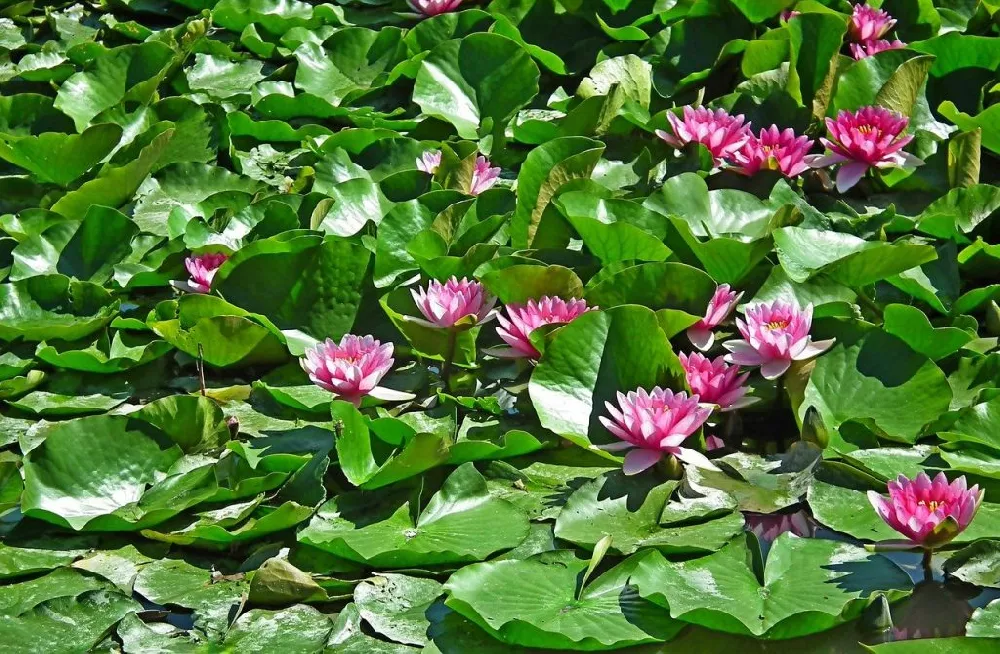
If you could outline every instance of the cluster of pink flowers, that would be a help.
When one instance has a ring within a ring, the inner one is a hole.
[[[868,491],[868,498],[878,514],[890,527],[907,538],[907,545],[932,550],[950,541],[970,525],[983,499],[984,492],[976,485],[969,489],[964,475],[950,484],[942,471],[932,480],[922,471],[913,481],[901,475],[895,480],[888,483],[889,498],[884,497],[875,491]]]
[[[186,258],[184,263],[190,278],[186,281],[176,281],[170,282],[174,287],[187,292],[205,294],[210,293],[213,279],[218,270],[228,259],[229,255],[222,253],[207,253]]]
[[[849,48],[854,59],[859,60],[884,51],[905,48],[906,44],[896,39],[891,41],[883,38],[892,28],[896,22],[887,12],[870,7],[866,3],[855,5],[848,28],[848,36],[852,41]]]
[[[723,109],[711,110],[704,107],[694,108],[685,105],[682,118],[671,112],[666,115],[674,133],[658,130],[655,134],[670,145],[679,149],[690,143],[700,143],[708,149],[717,164],[729,163],[735,171],[750,177],[761,170],[776,170],[788,177],[796,177],[809,168],[804,159],[814,142],[805,136],[797,136],[792,129],[780,130],[775,124],[754,134],[742,115],[732,116]]]
[[[501,168],[491,166],[490,160],[480,154],[476,159],[468,191],[469,194],[477,196],[495,185],[499,179]],[[432,175],[436,173],[441,163],[442,155],[440,150],[423,152],[416,160],[416,168],[421,171]]]
[[[657,135],[667,143],[678,148],[692,142],[704,144],[718,163],[726,162],[737,172],[751,176],[762,170],[776,170],[788,177],[798,176],[809,168],[821,168],[842,163],[837,176],[837,190],[843,193],[853,187],[869,169],[896,167],[911,168],[923,163],[920,159],[901,150],[914,138],[903,134],[910,123],[905,116],[881,107],[867,106],[854,111],[841,111],[835,119],[825,119],[830,138],[819,139],[829,152],[823,155],[808,155],[815,142],[804,136],[797,136],[791,128],[780,130],[775,124],[754,136],[742,115],[733,117],[720,108],[714,112],[706,108],[683,107],[684,120],[671,113],[667,115],[675,133],[657,130]]]

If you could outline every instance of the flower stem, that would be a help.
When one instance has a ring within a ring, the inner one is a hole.
[[[932,562],[933,550],[928,548],[923,550],[923,555],[921,563],[924,574],[925,581],[933,581],[933,573]]]
[[[877,305],[874,300],[870,297],[861,289],[856,289],[857,297],[860,305],[868,309],[878,317],[879,322],[882,322],[883,318],[883,309]]]
[[[450,390],[449,380],[452,370],[457,340],[458,330],[452,327],[447,329],[448,333],[446,347],[444,355],[444,360],[441,369],[441,377],[445,391]]]

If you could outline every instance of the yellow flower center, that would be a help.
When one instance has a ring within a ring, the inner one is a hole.
[[[784,320],[772,320],[765,324],[766,328],[771,331],[780,330],[786,329],[790,321]]]
[[[870,125],[862,125],[857,128],[860,133],[865,134],[870,134],[875,131],[874,127]]]
[[[917,503],[920,505],[926,506],[931,513],[935,512],[944,502],[931,501],[929,502],[921,501]]]

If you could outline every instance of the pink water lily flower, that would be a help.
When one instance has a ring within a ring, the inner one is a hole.
[[[191,278],[187,281],[176,281],[170,282],[174,287],[187,292],[207,294],[211,291],[211,285],[216,273],[230,256],[224,253],[209,253],[185,258],[184,264]]]
[[[496,331],[510,347],[506,348],[492,348],[487,352],[494,356],[513,358],[528,358],[536,361],[542,354],[532,345],[529,336],[534,330],[544,325],[563,324],[569,323],[593,307],[588,307],[585,300],[577,299],[566,301],[558,297],[542,296],[539,300],[530,299],[525,305],[509,304],[505,307],[507,315],[498,314],[497,319],[500,325]]]
[[[695,352],[691,354],[680,353],[678,357],[685,371],[687,382],[693,393],[697,395],[702,403],[718,405],[722,411],[730,411],[748,406],[756,402],[758,398],[746,397],[748,389],[745,385],[750,373],[740,374],[738,366],[727,365],[722,356],[711,360],[700,353]]]
[[[835,339],[812,342],[809,333],[811,326],[813,308],[811,304],[801,311],[797,306],[778,300],[769,303],[762,303],[746,308],[746,321],[737,318],[737,326],[744,339],[727,341],[722,345],[731,352],[724,357],[727,362],[745,366],[760,366],[762,375],[767,379],[776,379],[786,372],[793,360],[805,360],[821,354],[832,346]]]
[[[425,151],[420,157],[416,159],[416,166],[418,170],[433,175],[437,170],[440,165],[442,158],[442,152],[438,149],[433,151]]]
[[[629,450],[625,456],[623,470],[626,475],[634,475],[651,467],[667,455],[671,455],[684,462],[701,467],[717,469],[703,454],[694,450],[680,447],[681,443],[700,428],[711,413],[710,409],[700,405],[698,396],[654,387],[650,393],[641,388],[626,395],[620,392],[617,396],[620,409],[608,402],[604,403],[611,417],[601,416],[600,421],[604,427],[623,442],[597,446],[608,451]]]
[[[414,301],[426,320],[409,316],[410,321],[436,328],[451,328],[464,318],[472,316],[471,324],[480,324],[493,319],[497,315],[493,308],[498,300],[487,293],[479,282],[469,280],[464,277],[460,280],[453,276],[443,284],[435,280],[431,280],[426,289],[422,288],[411,290]]]
[[[670,134],[663,130],[656,130],[656,135],[671,146],[679,149],[692,142],[700,143],[706,146],[717,163],[730,156],[744,145],[751,136],[750,125],[745,123],[743,115],[733,116],[721,108],[715,111],[704,107],[693,108],[686,105],[683,109],[683,118],[679,118],[674,112],[667,112],[667,118],[671,125],[674,134]]]
[[[772,542],[783,533],[789,532],[799,537],[808,538],[814,536],[816,525],[805,510],[800,510],[790,514],[767,514],[748,512],[743,513],[747,530],[753,533],[761,540]]]
[[[371,336],[359,336],[348,334],[343,336],[339,344],[329,339],[306,351],[300,363],[312,381],[319,386],[335,394],[340,398],[359,406],[363,397],[369,395],[377,399],[396,401],[412,399],[413,395],[377,386],[378,382],[388,373],[394,363],[392,342],[383,344]]]
[[[848,28],[849,38],[856,42],[864,42],[879,39],[892,29],[896,22],[887,12],[873,8],[865,4],[854,5],[852,16]]]
[[[908,117],[881,107],[865,106],[854,112],[840,111],[836,119],[826,118],[830,139],[821,138],[821,142],[829,149],[829,154],[811,156],[806,159],[811,167],[817,168],[842,163],[836,181],[838,191],[842,193],[853,187],[871,167],[882,168],[898,166],[910,167],[922,164],[922,160],[902,150],[914,137],[902,135],[908,125]]]
[[[469,191],[470,195],[477,195],[491,188],[497,183],[501,171],[501,167],[491,167],[490,161],[483,156],[479,155],[476,160]]]
[[[459,8],[463,0],[408,0],[410,7],[425,16],[435,16],[444,13],[451,12]]]
[[[717,450],[725,448],[726,444],[720,437],[714,435],[710,435],[705,437],[705,448],[707,452],[711,452]]]
[[[735,171],[748,176],[752,176],[761,170],[777,170],[787,177],[796,177],[809,168],[804,159],[815,142],[805,136],[796,136],[793,129],[779,130],[775,124],[761,131],[759,136],[752,136],[731,158]]]
[[[783,25],[793,18],[801,14],[801,12],[794,10],[783,10],[780,15],[780,21]]]
[[[977,485],[967,489],[966,478],[962,476],[950,483],[942,471],[932,481],[923,471],[912,481],[902,475],[888,483],[889,499],[874,491],[868,491],[868,498],[880,517],[892,528],[906,537],[911,544],[931,550],[948,542],[968,527],[982,502],[984,494]]]
[[[729,315],[743,296],[742,292],[733,292],[728,284],[722,284],[717,287],[707,307],[705,316],[687,330],[686,334],[691,343],[700,350],[705,351],[711,348],[714,343],[714,334],[712,330],[722,323]]]
[[[892,41],[886,40],[872,40],[861,43],[853,43],[849,45],[852,56],[856,61],[885,51],[901,49],[907,47],[905,43],[897,39]]]

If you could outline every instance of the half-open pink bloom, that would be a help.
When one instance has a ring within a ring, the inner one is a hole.
[[[209,253],[185,258],[185,266],[190,276],[189,281],[174,281],[170,283],[175,287],[188,292],[206,294],[210,292],[212,281],[217,271],[230,256],[224,253]]]
[[[654,465],[666,455],[672,455],[690,464],[711,469],[718,469],[702,454],[694,450],[680,447],[681,443],[702,426],[712,412],[709,408],[701,406],[697,394],[689,398],[685,392],[674,393],[656,386],[650,393],[641,388],[626,395],[621,392],[617,394],[620,409],[608,402],[604,403],[611,417],[600,416],[601,424],[623,442],[597,446],[608,451],[629,450],[624,459],[623,472],[627,475],[634,475]]]
[[[922,164],[922,160],[902,150],[914,137],[902,135],[908,125],[908,117],[881,107],[865,106],[854,112],[840,111],[836,119],[827,118],[826,123],[831,139],[821,138],[821,142],[830,150],[828,154],[811,156],[806,159],[810,166],[818,168],[841,163],[836,182],[838,191],[844,192],[854,186],[871,167],[883,168],[898,166],[910,167]]]
[[[750,373],[740,374],[738,366],[727,365],[722,356],[711,360],[700,353],[695,352],[689,355],[681,352],[678,357],[685,371],[687,381],[693,393],[697,395],[702,403],[718,405],[723,412],[746,407],[758,400],[753,397],[745,397],[748,389],[745,385]]]
[[[711,153],[717,163],[730,156],[744,145],[751,136],[749,124],[744,124],[744,115],[732,116],[723,109],[713,111],[705,107],[694,108],[686,105],[683,109],[683,118],[679,118],[674,112],[667,112],[667,118],[673,130],[673,135],[663,130],[656,130],[656,135],[670,145],[679,149],[689,143],[696,142],[705,145]]]
[[[409,316],[409,320],[431,327],[440,328],[449,328],[468,316],[474,317],[472,324],[479,324],[493,319],[496,314],[493,308],[497,300],[486,292],[480,282],[468,280],[464,277],[460,280],[453,276],[443,284],[435,280],[431,280],[426,289],[420,288],[411,291],[414,301],[426,320]]]
[[[711,348],[714,343],[714,334],[712,330],[723,322],[729,315],[744,294],[733,292],[728,284],[723,284],[718,286],[709,303],[704,317],[685,331],[688,338],[693,345],[700,350],[705,351]]]
[[[861,43],[853,43],[849,45],[852,56],[856,61],[882,52],[891,50],[902,49],[906,47],[905,43],[897,39],[892,41],[886,40],[872,40]]]
[[[394,363],[392,343],[382,344],[371,336],[359,336],[348,334],[343,336],[339,344],[329,339],[306,351],[299,363],[315,384],[358,406],[366,394],[378,399],[397,401],[412,399],[413,395],[377,386],[378,382],[388,373]]]
[[[714,435],[710,435],[705,437],[705,443],[706,451],[710,452],[716,450],[725,448],[726,444],[720,437]]]
[[[434,16],[456,10],[461,5],[463,0],[408,0],[410,7],[426,16]]]
[[[735,164],[734,171],[751,177],[762,169],[779,171],[787,177],[796,177],[810,167],[804,160],[814,142],[806,136],[796,136],[793,129],[779,130],[775,124],[768,128],[761,130],[759,136],[751,136],[741,149],[734,153],[731,160]]]
[[[800,510],[790,514],[767,514],[748,512],[744,512],[744,516],[747,530],[753,533],[761,540],[772,542],[783,533],[790,532],[799,537],[808,538],[814,535],[816,525],[805,510]]]
[[[864,42],[882,38],[897,22],[885,11],[873,8],[865,4],[854,5],[853,13],[848,28],[849,38],[856,42]]]
[[[483,156],[479,155],[476,160],[471,182],[469,194],[478,195],[492,187],[497,183],[501,171],[501,167],[491,167],[490,161]]]
[[[570,322],[590,309],[584,299],[575,299],[568,302],[558,297],[543,296],[538,300],[529,300],[526,305],[508,304],[506,308],[507,317],[499,313],[497,319],[500,325],[497,329],[497,333],[511,347],[505,348],[493,348],[487,353],[500,357],[537,359],[542,355],[532,344],[529,337],[534,330],[544,325],[563,324]]]
[[[932,480],[922,472],[912,481],[902,475],[888,483],[889,499],[874,491],[868,491],[868,498],[880,517],[892,528],[906,537],[913,545],[933,549],[950,541],[970,524],[978,509],[985,493],[976,485],[968,489],[965,477],[961,476],[950,484],[942,471]]]
[[[441,164],[442,154],[440,150],[435,150],[433,151],[426,151],[422,153],[420,157],[416,159],[416,166],[418,170],[433,175]]]
[[[776,379],[786,372],[793,360],[805,360],[821,354],[833,345],[835,339],[812,342],[809,334],[813,308],[811,304],[803,310],[787,302],[776,300],[771,303],[762,303],[746,308],[746,322],[738,318],[736,322],[743,339],[727,341],[722,345],[731,352],[724,358],[730,363],[746,366],[761,366],[761,374],[768,379]]]

